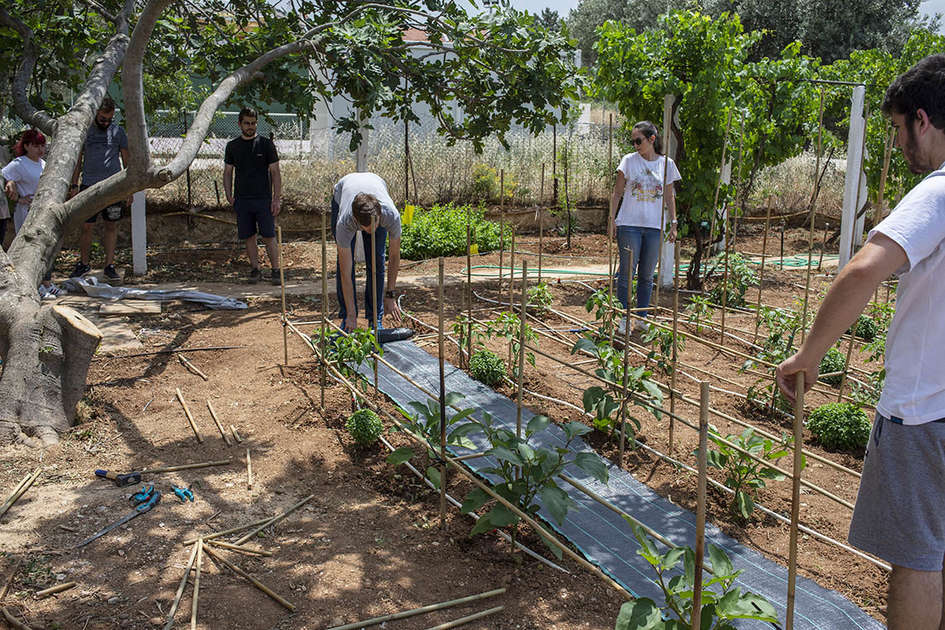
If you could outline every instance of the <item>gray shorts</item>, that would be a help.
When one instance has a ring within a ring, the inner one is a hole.
[[[942,570],[945,553],[945,423],[937,421],[919,425],[903,425],[877,414],[870,437],[855,508],[850,527],[849,542],[854,546],[898,566],[920,571],[938,572]]]

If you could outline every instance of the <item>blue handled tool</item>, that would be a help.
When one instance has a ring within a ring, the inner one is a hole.
[[[81,547],[106,534],[134,518],[149,511],[160,502],[161,492],[155,490],[148,500],[138,505],[134,511],[111,524],[76,545],[75,548]]]
[[[136,505],[143,503],[149,500],[154,492],[154,486],[149,484],[141,490],[131,495],[130,500]]]
[[[179,498],[182,503],[184,503],[188,500],[194,503],[194,495],[192,491],[188,488],[179,488],[173,485],[172,484],[173,493]]]

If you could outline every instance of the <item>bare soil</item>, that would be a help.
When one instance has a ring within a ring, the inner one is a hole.
[[[183,304],[167,304],[160,315],[129,315],[127,323],[147,351],[238,345],[237,349],[187,353],[187,358],[210,378],[205,382],[168,353],[132,357],[99,355],[93,364],[79,422],[58,446],[39,452],[20,446],[4,446],[0,463],[0,496],[6,497],[32,469],[44,467],[39,480],[0,521],[0,583],[13,576],[3,606],[33,627],[72,629],[145,628],[162,626],[191,551],[181,541],[274,515],[312,493],[313,500],[250,544],[275,555],[259,558],[219,551],[297,607],[293,614],[212,559],[204,558],[200,580],[198,628],[325,628],[505,586],[505,594],[465,606],[386,624],[390,629],[426,628],[501,604],[505,610],[465,627],[484,629],[611,629],[624,597],[566,559],[567,575],[509,549],[495,534],[468,538],[473,522],[451,507],[440,524],[437,495],[406,470],[388,466],[384,447],[359,449],[344,429],[351,398],[341,385],[329,384],[321,410],[318,362],[298,337],[288,336],[288,366],[284,366],[280,302],[273,297],[252,298],[246,311],[214,312]],[[846,595],[881,621],[885,616],[885,572],[851,554],[804,535],[799,548],[799,572]],[[568,351],[579,335],[558,330],[540,338],[539,347],[561,361],[539,356],[525,379],[526,404],[559,422],[590,420],[555,398],[578,406],[590,378],[561,366],[578,362]],[[248,271],[242,251],[236,247],[154,249],[146,282],[238,279]],[[158,507],[77,551],[73,545],[133,509],[127,497],[135,488],[120,488],[93,475],[95,468],[123,471],[229,458],[231,465],[146,476],[164,495]],[[676,386],[698,400],[698,379],[706,378],[722,389],[743,393],[755,378],[738,370],[744,360],[690,340],[685,347]],[[709,489],[709,519],[735,538],[786,565],[788,553],[788,526],[757,513],[747,523],[731,513],[727,494]],[[665,497],[694,511],[696,477],[639,448],[626,451],[623,465]],[[697,434],[676,422],[672,446],[666,422],[636,408],[641,443],[693,465]],[[802,488],[801,522],[837,540],[845,540],[851,510],[834,501]],[[603,236],[579,234],[568,251],[560,237],[545,238],[546,267],[607,265]],[[404,264],[402,275],[427,278],[409,286],[404,302],[414,316],[429,325],[436,325],[435,261]],[[711,407],[776,433],[790,430],[790,419],[757,409],[739,397],[714,390]],[[788,307],[804,295],[804,272],[767,269],[762,302]],[[321,270],[320,242],[294,241],[285,245],[285,266],[294,277],[315,277]],[[853,503],[858,480],[810,459],[803,478]],[[556,309],[585,321],[584,301],[597,281],[552,283]],[[320,315],[317,296],[289,295],[287,307],[292,321],[316,321]],[[790,511],[790,482],[771,482],[757,500],[782,514]],[[465,289],[455,284],[445,287],[448,323],[460,315]],[[810,450],[859,471],[862,453],[827,453],[807,437]],[[244,442],[227,446],[209,416],[209,400],[225,427],[235,426]],[[595,432],[590,441],[603,456],[618,459],[617,439]],[[725,323],[750,340],[753,316],[729,313]],[[785,253],[807,252],[807,231],[788,230]],[[761,252],[761,235],[754,225],[736,243],[739,250]],[[198,443],[175,396],[179,387],[204,440]],[[47,599],[35,599],[34,592],[70,580],[78,586]],[[192,488],[197,501],[181,504],[170,490],[171,483]],[[486,298],[505,296],[492,281],[478,281],[475,291]],[[180,628],[191,615],[191,588],[187,589],[176,617]],[[446,274],[459,278],[467,262],[463,257],[447,260]],[[544,318],[547,329],[575,328],[568,320],[552,314]],[[740,433],[740,427],[717,415],[711,420],[722,432]],[[836,398],[835,387],[808,399],[808,408]],[[678,401],[676,412],[696,423],[699,410]],[[449,494],[461,499],[469,485],[453,478]],[[537,253],[537,237],[524,237],[516,246]],[[548,556],[535,536],[522,529],[525,543]],[[60,256],[59,271],[71,269],[75,254]],[[475,259],[474,264],[498,264],[497,253]],[[812,307],[825,280],[812,279]],[[253,484],[248,488],[246,449],[251,451]],[[418,343],[434,354],[437,344],[421,336]],[[778,237],[769,238],[768,255],[778,254]],[[746,352],[745,344],[728,339],[725,346]],[[662,292],[662,305],[672,308],[671,291]],[[458,362],[456,347],[448,345],[447,360]],[[508,350],[494,340],[488,344],[503,356]],[[854,363],[869,369],[859,352],[853,351]],[[702,335],[718,343],[718,332]],[[396,446],[404,436],[391,434]],[[422,336],[430,331],[415,323]]]

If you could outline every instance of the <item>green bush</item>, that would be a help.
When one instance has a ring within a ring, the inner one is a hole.
[[[376,413],[369,409],[361,409],[349,416],[345,424],[346,428],[350,434],[359,445],[366,446],[373,445],[379,438],[383,430],[383,425],[380,419]]]
[[[845,366],[845,356],[838,348],[832,347],[823,358],[819,366],[819,372],[822,374],[830,374],[842,371]],[[842,379],[842,374],[835,374],[831,376],[821,377],[822,382],[835,386],[839,385]]]
[[[436,206],[427,210],[417,209],[411,224],[403,226],[401,248],[402,257],[412,260],[417,260],[442,256],[457,256],[466,254],[466,234],[467,206],[455,206],[451,204],[444,206]],[[498,223],[485,220],[483,208],[468,208],[472,242],[478,246],[480,253],[498,249],[500,244],[500,227]],[[511,240],[511,228],[506,227],[506,243]]]
[[[820,444],[828,450],[853,450],[865,447],[869,438],[871,424],[867,415],[860,407],[851,403],[828,403],[817,408],[810,413],[807,422],[807,427]]]
[[[470,371],[473,378],[487,385],[492,386],[502,381],[506,374],[506,368],[503,360],[494,353],[488,350],[481,350],[472,355],[470,362]]]
[[[879,328],[875,320],[865,314],[861,314],[853,325],[847,332],[864,341],[869,342],[873,341],[879,332]]]

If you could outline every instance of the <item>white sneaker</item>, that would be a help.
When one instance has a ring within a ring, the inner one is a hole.
[[[617,334],[623,336],[626,334],[627,324],[627,318],[621,318],[617,324]]]
[[[648,325],[645,319],[637,319],[634,324],[634,330],[638,332],[645,333],[648,329]]]

